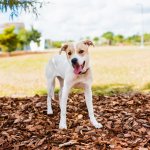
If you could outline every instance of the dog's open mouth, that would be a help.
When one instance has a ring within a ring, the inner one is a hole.
[[[85,60],[82,65],[79,65],[77,62],[74,66],[73,64],[74,72],[76,74],[81,74],[83,69],[85,65]]]

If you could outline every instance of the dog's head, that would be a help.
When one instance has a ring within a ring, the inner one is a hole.
[[[63,46],[62,47],[60,53],[60,55],[62,51],[65,51],[67,56],[67,58],[71,66],[73,67],[75,75],[76,74],[80,74],[86,71],[89,67],[89,55],[88,50],[89,46],[94,46],[94,45],[91,41],[87,40],[85,41],[79,42],[75,44],[73,43],[66,44]]]

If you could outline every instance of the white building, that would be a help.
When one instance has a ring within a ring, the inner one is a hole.
[[[38,47],[38,44],[32,41],[30,44],[30,50],[33,51],[43,51],[45,48],[45,39],[41,37],[40,40],[40,45]]]

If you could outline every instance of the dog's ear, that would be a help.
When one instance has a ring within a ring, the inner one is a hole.
[[[83,41],[84,44],[90,46],[94,46],[93,42],[89,40],[85,40],[87,41]]]
[[[67,47],[68,49],[68,44],[66,44],[62,46],[60,51],[59,52],[60,55],[62,51],[66,51]]]

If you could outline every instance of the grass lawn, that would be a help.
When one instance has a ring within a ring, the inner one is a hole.
[[[93,73],[93,90],[95,94],[108,94],[116,92],[127,92],[133,90],[150,91],[150,46],[143,49],[136,47],[96,47],[90,49],[91,57],[91,61]],[[44,72],[45,66],[48,60],[56,53],[58,53],[57,49],[56,52],[54,52],[43,54],[39,54],[29,55],[10,57],[0,58],[0,96],[31,96],[35,94],[44,94],[46,90]]]

